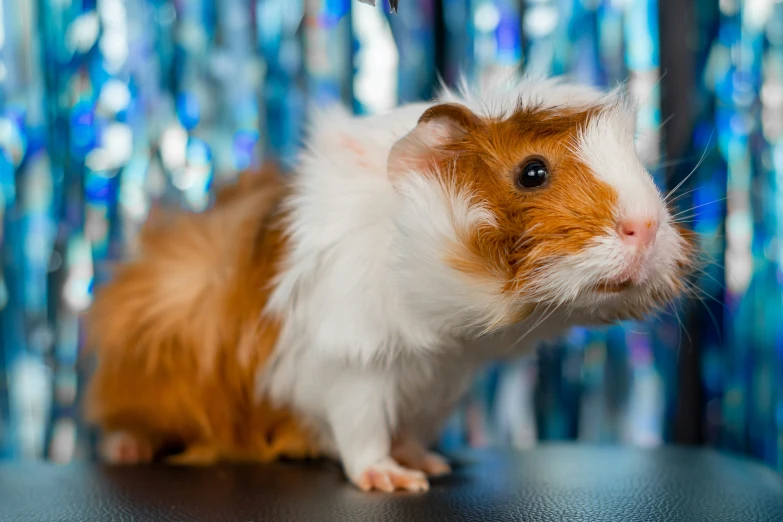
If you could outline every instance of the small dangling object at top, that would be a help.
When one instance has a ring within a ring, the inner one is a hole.
[[[389,0],[389,2],[390,10],[392,14],[396,14],[398,9],[398,0]],[[362,3],[364,3],[370,5],[374,7],[376,4],[376,0],[358,0]]]

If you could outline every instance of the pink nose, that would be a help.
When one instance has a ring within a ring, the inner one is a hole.
[[[632,246],[646,248],[653,244],[656,236],[659,224],[657,220],[651,219],[627,219],[619,221],[617,229],[618,235],[625,244]]]

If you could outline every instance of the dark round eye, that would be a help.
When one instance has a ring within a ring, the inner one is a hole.
[[[523,164],[518,172],[517,179],[516,181],[519,187],[528,189],[540,187],[546,182],[549,176],[549,172],[547,166],[542,160],[534,159]]]

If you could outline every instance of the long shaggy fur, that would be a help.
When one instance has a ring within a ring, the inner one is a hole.
[[[114,280],[101,290],[91,312],[91,345],[98,350],[99,365],[89,393],[89,417],[114,437],[110,446],[116,458],[132,447],[130,460],[148,456],[170,443],[187,447],[179,462],[207,462],[220,458],[268,460],[282,455],[299,457],[317,453],[339,458],[350,480],[363,489],[427,489],[427,476],[449,471],[444,460],[426,450],[477,371],[486,361],[525,352],[539,339],[559,334],[569,327],[635,317],[662,305],[679,292],[692,255],[691,239],[674,224],[663,199],[638,158],[631,135],[635,113],[625,95],[559,83],[489,77],[477,90],[446,91],[437,102],[409,105],[380,116],[359,119],[339,108],[317,114],[289,189],[274,176],[247,177],[219,194],[216,207],[203,214],[180,214],[154,220],[143,233],[139,257],[120,268]],[[640,248],[620,237],[617,224],[628,220],[656,225],[653,240]],[[532,190],[520,186],[518,175],[531,160],[547,163],[547,182]]]
[[[204,214],[186,213],[161,214],[147,224],[141,235],[138,257],[118,268],[111,282],[99,290],[88,317],[88,346],[96,352],[98,365],[87,392],[87,417],[109,434],[117,432],[129,433],[152,454],[167,448],[186,447],[189,453],[176,457],[181,461],[208,462],[218,458],[268,460],[284,455],[300,457],[311,454],[311,444],[289,413],[258,402],[254,389],[256,371],[270,355],[277,339],[278,324],[260,313],[265,303],[273,268],[284,242],[273,224],[284,186],[274,170],[269,170],[246,174],[235,184],[219,192],[216,206]]]

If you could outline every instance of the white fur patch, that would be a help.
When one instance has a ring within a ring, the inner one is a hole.
[[[495,226],[495,219],[491,212],[475,202],[469,193],[454,186],[445,186],[436,178],[410,173],[399,181],[397,186],[401,199],[401,206],[395,222],[400,233],[395,237],[393,267],[399,278],[400,292],[407,307],[414,308],[426,316],[429,323],[436,325],[443,335],[451,335],[470,328],[482,329],[484,325],[502,320],[509,311],[509,304],[500,289],[505,281],[490,274],[485,278],[459,272],[449,264],[449,258],[470,258],[471,254],[461,240],[478,228]]]
[[[622,99],[608,107],[590,120],[587,126],[580,135],[577,146],[577,153],[579,157],[599,179],[610,185],[618,194],[618,205],[616,213],[618,219],[637,219],[662,221],[666,211],[659,192],[636,152],[634,137],[636,118],[635,108],[628,102]]]

